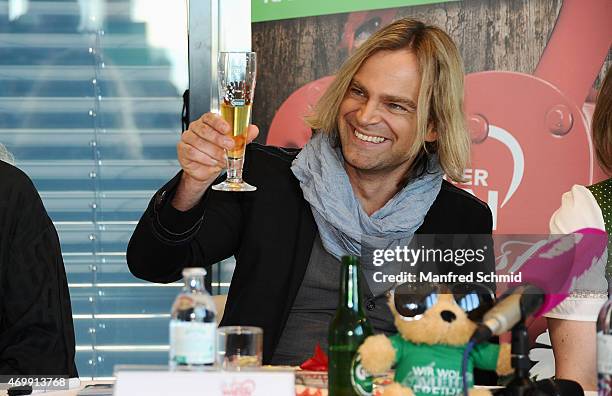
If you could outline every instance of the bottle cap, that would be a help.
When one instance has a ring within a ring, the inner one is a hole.
[[[188,267],[183,269],[182,273],[183,277],[192,276],[205,276],[207,272],[204,268],[200,267]]]

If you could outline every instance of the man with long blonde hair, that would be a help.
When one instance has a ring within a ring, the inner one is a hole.
[[[264,328],[264,363],[298,365],[311,354],[317,342],[326,347],[328,324],[336,308],[340,269],[339,258],[344,255],[361,255],[362,240],[408,241],[416,234],[491,234],[493,217],[486,204],[443,179],[443,175],[458,182],[468,161],[470,141],[463,121],[463,68],[459,53],[449,36],[440,29],[412,19],[401,19],[380,30],[358,48],[340,69],[335,80],[307,120],[316,132],[302,151],[250,144],[247,148],[245,178],[259,187],[255,193],[220,193],[210,188],[225,166],[224,151],[233,147],[227,123],[211,112],[191,123],[177,147],[182,171],[155,195],[132,236],[127,255],[129,268],[136,276],[155,282],[177,281],[184,266],[209,266],[235,254],[236,264],[222,325],[250,324]],[[369,289],[364,297],[368,316],[376,331],[394,332],[392,318],[381,292]],[[248,142],[258,135],[257,126],[249,126]]]

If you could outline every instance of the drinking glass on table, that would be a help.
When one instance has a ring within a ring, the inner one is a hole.
[[[227,158],[227,176],[224,182],[212,186],[213,190],[228,191],[255,191],[256,187],[243,182],[242,175],[247,135],[247,128],[250,121],[252,104],[256,81],[256,52],[221,52],[219,56],[218,72],[220,112],[225,121],[229,123],[231,132],[230,136],[234,141],[234,147],[230,150],[226,150]]]
[[[224,370],[239,370],[246,368],[260,367],[262,364],[263,342],[263,331],[260,327],[246,326],[225,326],[217,328],[217,365]]]

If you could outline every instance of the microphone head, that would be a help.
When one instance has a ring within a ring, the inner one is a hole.
[[[519,270],[522,274],[522,283],[527,283],[539,287],[545,294],[545,299],[540,309],[535,313],[536,317],[541,316],[555,307],[567,297],[575,280],[589,269],[601,258],[607,245],[607,233],[602,230],[591,228],[585,228],[570,234],[555,237],[541,247],[523,264]]]

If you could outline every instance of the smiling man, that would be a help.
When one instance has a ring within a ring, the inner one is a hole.
[[[245,179],[259,188],[255,193],[222,193],[210,189],[225,165],[224,150],[233,147],[227,123],[211,112],[194,121],[182,136],[177,149],[182,171],[155,195],[132,236],[127,254],[129,268],[136,276],[155,282],[177,281],[184,266],[208,266],[234,255],[236,263],[222,325],[257,325],[264,329],[264,363],[297,365],[308,357],[316,344],[327,345],[327,329],[337,305],[340,270],[339,258],[345,254],[360,255],[363,239],[408,240],[415,234],[491,234],[492,216],[487,205],[443,179],[443,175],[458,181],[469,158],[469,140],[462,111],[463,89],[463,66],[456,46],[444,31],[411,19],[401,19],[377,32],[346,61],[308,121],[316,132],[302,151],[249,144],[246,155]],[[368,317],[377,332],[394,332],[393,321],[382,294],[366,289],[365,298]],[[249,142],[257,136],[257,127],[249,126]]]

